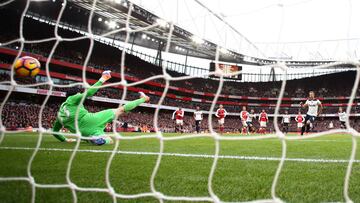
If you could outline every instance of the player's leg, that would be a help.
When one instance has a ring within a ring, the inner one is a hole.
[[[284,123],[283,126],[283,131],[286,135],[288,132],[288,127],[286,123]]]
[[[286,127],[287,126],[283,125],[283,132],[286,133]]]
[[[115,115],[116,113],[116,117],[118,117],[124,113],[127,113],[134,109],[143,103],[147,102],[151,99],[149,97],[144,94],[145,93],[140,92],[140,98],[136,100],[129,102],[126,104],[122,106],[117,109],[116,110]]]
[[[311,123],[309,123],[306,127],[306,133],[309,133],[311,128]]]
[[[307,134],[308,133],[311,131],[309,130],[313,131],[311,130],[315,127],[314,126],[315,117],[313,116],[311,116],[309,120],[309,124],[306,130]]]
[[[252,133],[253,131],[254,126],[253,126],[252,122],[248,122],[248,134]]]
[[[310,120],[310,116],[306,115],[305,119],[304,124],[301,129],[301,135],[303,135],[305,131],[310,124],[309,118]]]
[[[222,135],[223,129],[223,122],[224,120],[222,118],[218,120],[219,127],[219,131]]]
[[[110,144],[112,143],[112,139],[108,136],[105,135],[105,130],[107,123],[114,121],[112,120],[116,118],[115,115],[116,109],[109,109],[107,110],[102,111],[95,113],[89,113],[82,117],[79,121],[79,129],[82,135],[82,136],[91,138],[89,141],[92,143],[97,145]]]
[[[180,122],[177,118],[175,121],[175,133],[181,132],[180,131]]]
[[[247,128],[246,122],[242,120],[241,123],[242,124],[241,133],[242,135],[246,134]]]
[[[200,121],[196,121],[195,123],[196,127],[196,132],[199,133],[200,133]]]
[[[260,133],[262,134],[266,134],[266,122],[265,121],[261,121],[260,123],[261,129]]]
[[[180,120],[179,125],[180,129],[180,133],[183,133],[183,120]]]

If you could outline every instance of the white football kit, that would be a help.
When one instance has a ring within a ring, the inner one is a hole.
[[[318,99],[313,99],[315,100],[307,100],[305,104],[309,105],[308,106],[308,110],[307,115],[316,117],[318,114],[318,108],[321,103]]]

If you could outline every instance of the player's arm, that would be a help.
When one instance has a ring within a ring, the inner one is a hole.
[[[75,139],[67,138],[63,135],[56,133],[60,131],[63,126],[59,120],[60,119],[57,119],[54,124],[53,127],[52,132],[53,130],[53,136],[57,139],[62,142],[74,142],[77,140]]]
[[[308,105],[307,100],[305,103],[301,102],[300,101],[300,106],[301,108],[305,108],[309,106]]]
[[[219,118],[218,112],[219,114],[219,109],[218,109],[215,114],[215,116]]]
[[[176,110],[173,112],[172,119],[173,121],[175,118]]]
[[[57,139],[62,142],[65,142],[66,141],[66,137],[60,134],[57,134],[57,132],[59,132],[61,130],[62,126],[61,121],[60,123],[59,119],[56,119],[55,123],[53,125],[53,130],[52,128],[53,134],[53,136]]]
[[[85,98],[93,96],[97,92],[99,88],[96,88],[102,85],[104,83],[111,78],[111,71],[104,71],[102,74],[102,76],[95,84],[90,87],[86,93]],[[71,96],[67,99],[68,102],[73,104],[77,104],[81,102],[82,98],[84,97],[84,93],[78,93],[78,94]]]
[[[323,107],[322,103],[320,101],[318,105],[319,106],[318,111],[318,116],[322,113]]]

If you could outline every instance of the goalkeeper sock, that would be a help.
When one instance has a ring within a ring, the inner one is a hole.
[[[128,103],[123,106],[124,110],[126,113],[129,112],[141,104],[146,102],[146,99],[145,98],[141,98],[136,100],[135,100]]]

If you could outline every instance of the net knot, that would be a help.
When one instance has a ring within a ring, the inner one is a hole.
[[[53,80],[51,80],[51,78],[49,78],[50,80],[46,83],[50,86],[53,86],[54,84]]]
[[[159,199],[164,199],[165,198],[164,194],[163,194],[160,192],[154,192],[154,196]]]
[[[38,130],[39,133],[46,133],[47,131],[45,128],[41,127],[39,127]]]
[[[75,190],[77,189],[77,186],[73,183],[72,182],[68,184],[70,189]]]
[[[214,195],[212,195],[212,197],[210,198],[212,198],[214,203],[220,203],[221,202],[218,196]]]
[[[163,75],[164,75],[164,79],[167,80],[171,80],[172,78],[171,74],[170,76],[166,71]]]
[[[35,183],[35,179],[31,176],[30,178],[29,176],[29,183],[32,185],[36,184]]]
[[[17,86],[17,84],[15,80],[11,80],[10,84],[12,87]]]
[[[64,40],[63,39],[61,36],[57,35],[56,38],[56,40],[60,42]]]
[[[113,187],[109,187],[108,189],[108,193],[113,196],[117,195],[116,194],[116,193]]]
[[[157,132],[156,134],[156,138],[158,138],[161,142],[163,140],[163,136],[161,132]]]
[[[91,33],[87,33],[87,37],[90,39],[93,39],[94,37],[95,36]]]
[[[125,80],[121,80],[120,84],[123,86],[127,86],[128,84],[127,80],[123,79]]]

